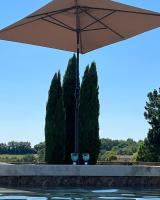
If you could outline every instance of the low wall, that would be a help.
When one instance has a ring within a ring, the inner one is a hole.
[[[36,165],[32,164],[18,165],[8,165],[2,164],[4,165],[0,165],[0,176],[113,176],[111,177],[118,176],[148,176],[160,176],[160,167],[158,166],[133,166],[113,165],[86,165],[88,166],[82,165],[75,165],[77,166],[71,165]]]
[[[69,186],[86,186],[107,187],[136,186],[146,186],[150,187],[151,186],[160,187],[160,167],[156,166],[132,166],[110,165],[109,166],[99,165],[92,166],[90,165],[86,166],[82,165],[81,166],[65,165],[8,165],[2,164],[4,165],[0,165],[0,187],[9,186],[19,187],[23,186],[38,187]]]

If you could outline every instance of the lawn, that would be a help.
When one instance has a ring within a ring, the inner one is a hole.
[[[16,155],[4,154],[0,154],[0,162],[14,163],[21,162],[35,162],[36,160],[36,155],[32,154],[22,155]]]

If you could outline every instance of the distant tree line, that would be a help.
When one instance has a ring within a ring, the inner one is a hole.
[[[101,161],[108,160],[114,160],[116,155],[132,155],[137,152],[139,148],[143,143],[141,140],[137,142],[132,139],[122,140],[114,140],[107,138],[104,138],[100,139],[100,151],[99,155],[98,160],[103,160]],[[8,144],[0,143],[0,153],[1,155],[5,154],[14,155],[30,155],[35,154],[39,156],[35,158],[35,157],[12,157],[6,158],[8,159],[10,158],[11,161],[23,161],[25,162],[35,160],[37,159],[38,161],[43,162],[45,161],[45,142],[41,142],[37,144],[32,148],[30,142],[16,142],[14,141],[10,142],[6,143]],[[12,148],[12,152],[11,150]]]
[[[144,141],[140,140],[137,142],[130,138],[126,140],[114,140],[107,138],[102,138],[101,141],[101,143],[99,157],[98,159],[101,161],[110,161],[115,160],[117,159],[117,155],[128,155],[133,156],[138,150],[140,146],[143,142]]]
[[[141,140],[140,140],[137,142],[130,138],[126,140],[113,140],[108,138],[106,139],[102,138],[101,141],[101,145],[100,149],[101,153],[104,153],[106,151],[115,151],[117,155],[133,155],[136,151],[137,153],[137,150],[143,141]]]
[[[12,141],[10,142],[6,143],[8,144],[2,143],[0,143],[0,154],[10,154],[15,155],[22,154],[20,155],[25,154],[35,154],[37,153],[36,149],[35,149],[31,147],[31,143],[29,142],[18,142]]]
[[[74,54],[73,57],[69,60],[67,68],[61,84],[61,77],[60,72],[56,73],[55,74],[52,80],[48,95],[48,99],[46,107],[45,130],[45,159],[46,163],[51,164],[68,164],[72,163],[71,158],[71,153],[75,152],[75,115],[76,101],[75,97],[76,87],[76,64],[77,60]],[[82,82],[78,81],[80,89],[79,110],[79,149],[79,153],[90,153],[90,164],[95,164],[98,158],[100,144],[99,137],[99,101],[98,97],[99,93],[98,80],[96,65],[94,62],[91,65],[86,67],[84,74],[82,78]]]

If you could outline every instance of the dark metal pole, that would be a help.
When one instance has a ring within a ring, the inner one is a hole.
[[[79,15],[79,10],[77,2],[77,0],[76,1],[76,29],[77,45],[77,54],[76,71],[76,84],[75,99],[76,103],[75,114],[75,153],[78,153],[79,150],[78,147],[79,129],[79,102],[80,94],[79,77],[79,58],[80,42],[80,32]]]

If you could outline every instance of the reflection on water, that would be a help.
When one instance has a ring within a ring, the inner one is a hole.
[[[103,199],[112,200],[160,200],[160,189],[103,189],[73,189],[66,189],[62,188],[64,189],[42,190],[32,190],[24,189],[22,190],[0,189],[0,200],[93,200]]]

